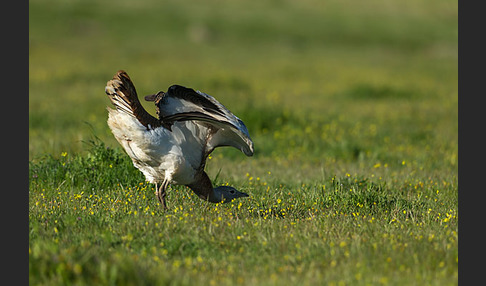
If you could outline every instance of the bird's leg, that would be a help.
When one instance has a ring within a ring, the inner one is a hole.
[[[165,201],[166,195],[166,189],[168,185],[168,180],[164,180],[160,187],[158,189],[156,195],[157,193],[157,197],[165,210],[167,209],[166,200]]]

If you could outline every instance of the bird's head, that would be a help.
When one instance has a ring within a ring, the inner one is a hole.
[[[228,186],[220,186],[215,188],[214,189],[214,193],[217,200],[219,200],[218,202],[226,203],[230,202],[234,199],[244,197],[249,197],[248,193],[241,192],[232,187]]]

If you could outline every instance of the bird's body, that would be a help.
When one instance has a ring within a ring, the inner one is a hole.
[[[197,135],[202,134],[206,137],[206,130],[188,122],[176,122],[172,127],[172,131],[162,127],[152,129],[148,129],[129,115],[110,109],[108,123],[116,139],[123,147],[132,159],[134,164],[145,176],[148,182],[155,184],[160,182],[160,178],[166,178],[170,184],[181,185],[185,185],[191,183],[201,163],[205,158],[203,149],[205,142]]]
[[[253,143],[243,122],[212,97],[201,92],[175,85],[170,87],[168,91],[145,97],[148,101],[155,101],[158,119],[152,116],[141,106],[133,84],[125,71],[120,71],[108,82],[105,90],[116,109],[108,108],[108,124],[114,135],[132,160],[135,167],[139,169],[145,176],[147,181],[160,186],[157,190],[158,197],[165,208],[165,190],[168,184],[185,185],[191,188],[200,198],[212,202],[226,202],[233,198],[249,196],[230,187],[219,187],[213,189],[212,184],[204,170],[207,156],[218,146],[232,146],[239,149],[248,156],[253,155]]]

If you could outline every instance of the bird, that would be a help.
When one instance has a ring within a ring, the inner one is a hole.
[[[171,85],[166,92],[162,91],[144,97],[145,101],[154,101],[157,118],[145,110],[139,99],[133,82],[124,70],[120,70],[106,83],[105,91],[114,107],[107,107],[108,113],[107,123],[116,139],[131,159],[134,166],[144,174],[146,181],[155,185],[155,194],[163,208],[167,209],[166,197],[168,185],[184,185],[190,188],[200,199],[213,203],[227,203],[237,198],[250,197],[247,193],[241,192],[230,186],[222,186],[214,187],[208,175],[204,170],[208,156],[218,147],[225,146],[234,147],[249,157],[254,154],[254,144],[243,121],[236,116],[213,97],[203,92],[179,85]]]

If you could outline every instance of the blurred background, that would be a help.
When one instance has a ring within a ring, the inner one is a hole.
[[[235,150],[227,148],[215,151],[212,171],[216,172],[228,160],[241,160],[240,169],[280,170],[282,176],[286,175],[285,169],[299,164],[299,171],[293,170],[292,175],[301,178],[320,176],[327,170],[332,173],[389,168],[398,172],[402,166],[451,174],[457,171],[457,74],[458,32],[457,1],[446,0],[370,1],[333,0],[329,1],[306,0],[298,1],[154,1],[30,0],[29,5],[29,160],[37,160],[48,154],[59,157],[61,152],[82,153],[85,148],[83,142],[97,136],[110,147],[119,148],[106,124],[108,99],[104,92],[105,83],[120,69],[125,69],[134,82],[140,97],[166,89],[173,84],[179,84],[211,94],[245,122],[255,143],[255,157],[250,160]],[[150,113],[155,114],[153,103],[143,103]]]

